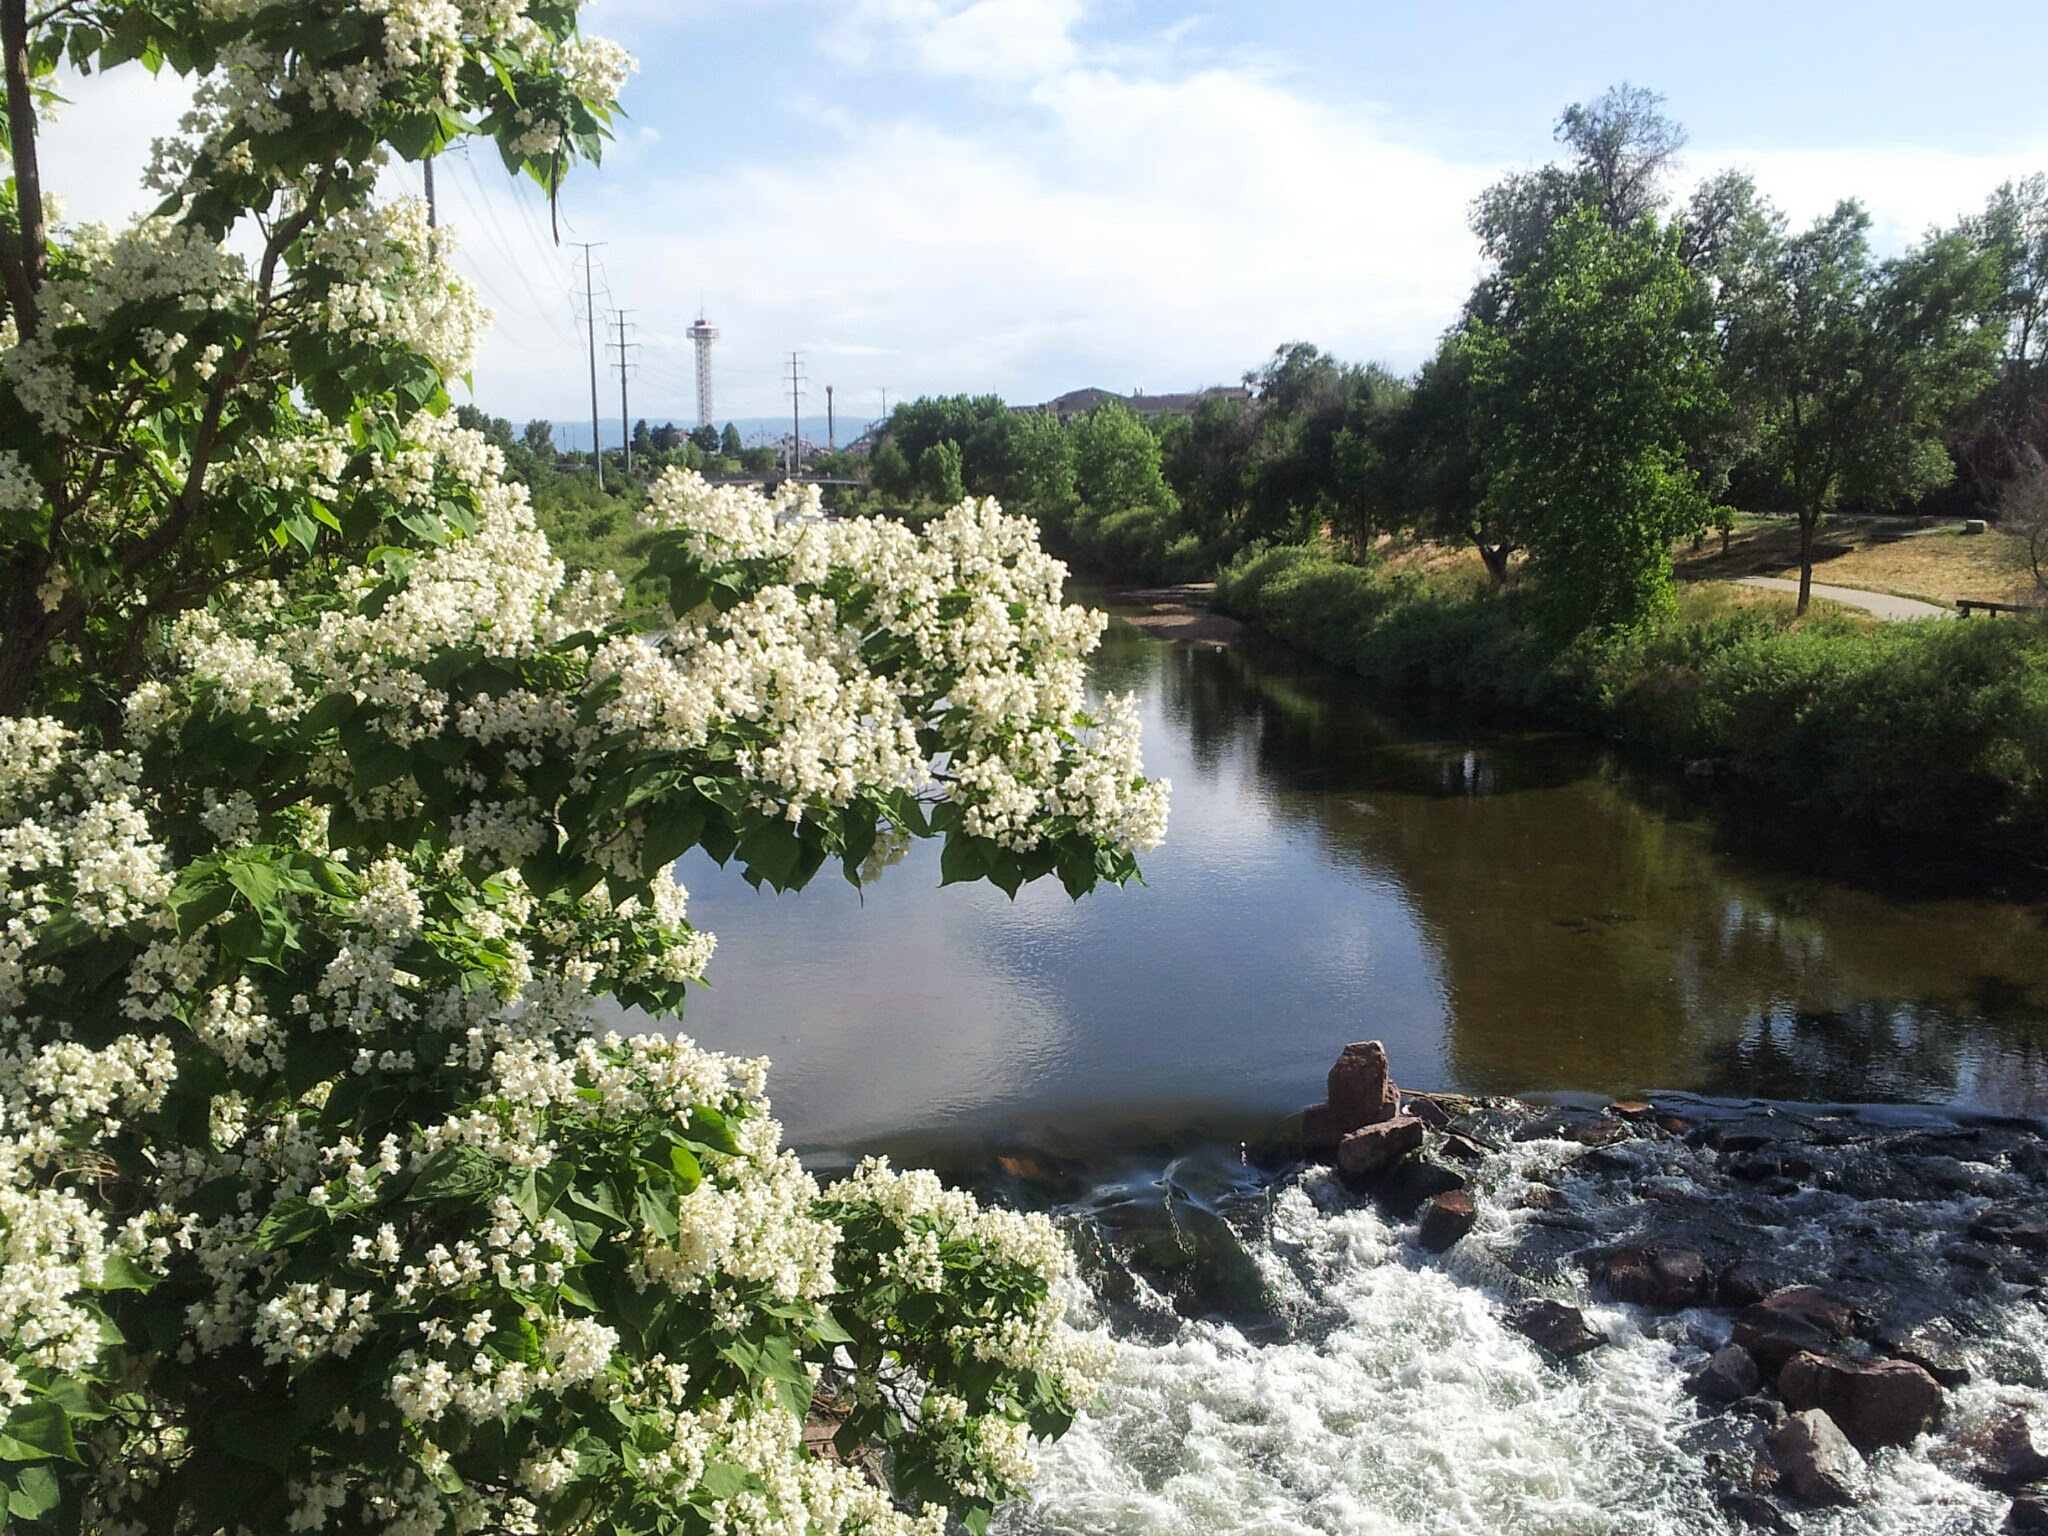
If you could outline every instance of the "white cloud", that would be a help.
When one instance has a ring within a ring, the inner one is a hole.
[[[1995,152],[1961,153],[1900,144],[1849,148],[1797,147],[1697,152],[1688,161],[1700,167],[1733,165],[1749,171],[1797,227],[1810,223],[1846,198],[1858,198],[1873,215],[1873,244],[1887,254],[1903,249],[1934,228],[1952,227],[1961,215],[1980,211],[1989,193],[2002,182],[2048,168],[2048,136]]]
[[[1072,33],[1085,11],[1080,0],[914,0],[859,0],[838,9],[824,36],[828,47],[845,61],[858,65],[907,66],[933,74],[994,81],[1031,82],[1076,64],[1080,52]]]
[[[1417,360],[1456,308],[1476,269],[1463,211],[1493,168],[1454,163],[1400,139],[1373,109],[1317,102],[1252,71],[1216,69],[1174,80],[1077,67],[1041,79],[1021,115],[999,132],[977,133],[908,119],[856,124],[829,154],[794,171],[768,161],[633,189],[584,186],[596,222],[631,232],[606,253],[614,287],[647,313],[681,315],[705,295],[722,327],[720,413],[767,414],[781,406],[775,364],[786,349],[835,342],[889,354],[886,365],[839,353],[867,376],[830,380],[848,392],[995,389],[1017,399],[1039,399],[1083,383],[1165,390],[1233,379],[1283,340],[1310,337],[1347,355]],[[480,370],[483,393],[502,410],[525,398],[565,412],[576,398],[566,359],[543,360],[523,323],[508,318]],[[672,386],[688,376],[678,322],[674,355],[648,361]],[[688,396],[641,389],[650,411],[688,411]]]

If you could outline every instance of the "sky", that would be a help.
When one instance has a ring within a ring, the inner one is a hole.
[[[1481,268],[1466,210],[1485,184],[1550,158],[1558,112],[1621,81],[1657,90],[1690,137],[1675,191],[1725,166],[1743,167],[1796,222],[1857,196],[1889,252],[1979,206],[1998,182],[2048,168],[2048,7],[2032,0],[1956,4],[1727,0],[1717,5],[1361,0],[593,0],[584,26],[626,44],[640,62],[603,165],[575,171],[561,196],[561,240],[599,242],[590,269],[601,325],[627,310],[632,415],[694,419],[694,368],[687,329],[701,310],[722,333],[714,351],[718,420],[786,414],[790,351],[799,352],[809,419],[833,384],[841,424],[876,417],[887,397],[990,391],[1027,404],[1082,386],[1165,392],[1236,381],[1284,342],[1309,339],[1344,358],[1412,369],[1430,352]],[[484,148],[442,157],[437,178],[443,222],[459,231],[459,261],[495,315],[474,373],[474,401],[498,416],[589,419],[582,253],[554,242],[544,201]],[[47,137],[46,161],[70,217],[116,220],[137,211],[150,139],[176,124],[181,90],[130,69],[68,86],[72,103]],[[600,379],[604,414],[618,412],[617,374]]]

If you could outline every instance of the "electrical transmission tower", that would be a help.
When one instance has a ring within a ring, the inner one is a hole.
[[[617,366],[619,375],[622,441],[624,445],[624,461],[626,473],[630,476],[632,468],[632,447],[628,400],[629,351],[641,345],[627,341],[627,331],[632,328],[625,318],[631,311],[615,308],[613,322],[617,335],[617,342],[607,342],[608,349],[618,352]]]
[[[789,455],[789,474],[792,479],[801,475],[801,434],[800,411],[803,394],[802,386],[809,380],[800,373],[801,361],[799,352],[793,351],[789,354],[790,380],[790,390],[792,398],[792,432]]]
[[[589,348],[590,383],[593,437],[593,460],[598,491],[603,491],[603,469],[599,420],[598,375],[598,347],[595,328],[594,290],[592,278],[591,251],[605,243],[601,242],[568,242],[583,249],[586,286],[586,317]]]

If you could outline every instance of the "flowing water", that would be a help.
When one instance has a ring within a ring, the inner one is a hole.
[[[1481,1227],[1443,1258],[1422,1253],[1407,1213],[1362,1201],[1285,1156],[1285,1116],[1321,1095],[1323,1072],[1346,1040],[1383,1038],[1402,1087],[1577,1102],[1649,1093],[1704,1124],[1750,1103],[1899,1105],[1934,1127],[2048,1116],[2048,903],[1950,896],[1903,883],[1881,839],[1826,849],[1581,739],[1399,713],[1359,684],[1267,643],[1173,647],[1118,626],[1097,661],[1096,684],[1140,696],[1149,769],[1174,781],[1170,842],[1145,860],[1146,884],[1070,902],[1051,884],[1018,895],[938,884],[936,849],[920,845],[859,891],[829,876],[795,897],[760,894],[700,859],[684,864],[693,920],[719,935],[711,989],[693,999],[686,1027],[705,1044],[774,1059],[769,1088],[793,1142],[823,1168],[871,1147],[917,1155],[1064,1213],[1096,1253],[1075,1316],[1123,1341],[1122,1363],[1098,1407],[1046,1455],[1039,1492],[1004,1520],[1017,1533],[1709,1533],[1741,1529],[1713,1498],[1745,1451],[1725,1415],[1702,1421],[1678,1387],[1683,1366],[1727,1334],[1725,1310],[1666,1314],[1598,1304],[1564,1249],[1641,1230],[1645,1198],[1721,1224],[1704,1246],[1797,1256],[1792,1277],[1866,1286],[1874,1307],[1948,1285],[1938,1251],[1985,1202],[1969,1173],[1912,1198],[1889,1185],[1743,1208],[1692,1142],[1664,1137],[1620,1184],[1583,1170],[1573,1141],[1501,1139],[1475,1173]],[[2038,1287],[1996,1277],[1956,1304],[1976,1376],[1949,1395],[1951,1429],[2018,1406],[2048,1441],[2048,1331]],[[1968,1482],[1934,1443],[1874,1458],[1868,1502],[1849,1512],[1798,1516],[1812,1532],[1994,1532],[2008,1501]],[[1549,1363],[1501,1320],[1504,1303],[1533,1291],[1576,1299],[1613,1342],[1567,1367]],[[1533,1179],[1559,1192],[1550,1206],[1521,1203]],[[1983,1179],[2017,1177],[1987,1153]]]

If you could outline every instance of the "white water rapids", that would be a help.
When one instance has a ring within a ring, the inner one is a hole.
[[[1289,1328],[1288,1337],[1260,1343],[1226,1322],[1176,1320],[1168,1307],[1149,1340],[1122,1339],[1120,1361],[1099,1402],[1060,1443],[1041,1449],[1038,1487],[999,1522],[1013,1536],[1201,1536],[1638,1536],[1749,1531],[1716,1505],[1712,1457],[1740,1447],[1755,1421],[1727,1414],[1706,1419],[1679,1387],[1685,1369],[1725,1337],[1725,1317],[1589,1304],[1582,1289],[1558,1285],[1613,1342],[1570,1365],[1552,1365],[1500,1318],[1503,1299],[1530,1291],[1488,1258],[1531,1213],[1515,1209],[1517,1185],[1561,1162],[1567,1149],[1550,1141],[1515,1147],[1487,1160],[1479,1228],[1442,1259],[1418,1249],[1412,1224],[1393,1224],[1315,1172],[1280,1189],[1251,1251]],[[2039,1303],[2017,1302],[1995,1337],[1975,1346],[1973,1382],[1949,1393],[1945,1430],[1871,1458],[1865,1501],[1854,1509],[1794,1514],[1799,1529],[1820,1536],[1950,1536],[1998,1531],[2011,1500],[1956,1476],[1943,1461],[1945,1434],[2017,1407],[2048,1426],[2048,1329]],[[1758,1234],[1760,1253],[1847,1241],[1836,1218],[1825,1231]],[[1095,1327],[1106,1327],[1103,1310],[1084,1294],[1075,1303]]]

